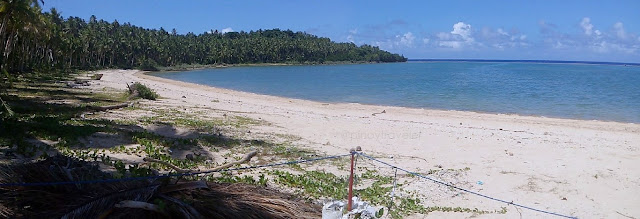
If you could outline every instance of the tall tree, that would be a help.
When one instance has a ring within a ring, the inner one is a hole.
[[[2,40],[2,44],[0,48],[3,54],[1,62],[0,69],[5,70],[8,58],[12,51],[14,45],[13,41],[18,38],[21,31],[31,31],[35,30],[35,22],[39,21],[38,17],[40,14],[39,3],[44,3],[43,1],[33,0],[0,0],[0,16],[3,20],[0,24],[0,35]]]

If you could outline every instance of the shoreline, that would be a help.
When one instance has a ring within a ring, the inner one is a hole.
[[[351,148],[361,146],[364,152],[375,156],[384,161],[422,173],[427,173],[434,168],[455,169],[470,169],[460,174],[455,184],[470,190],[500,198],[512,200],[517,203],[578,217],[617,217],[619,212],[626,215],[640,215],[640,210],[636,207],[640,200],[640,131],[640,125],[606,121],[579,120],[513,115],[480,113],[464,111],[451,111],[346,103],[328,103],[263,95],[159,78],[137,70],[107,70],[98,72],[105,74],[95,89],[105,88],[126,89],[125,83],[141,82],[157,92],[162,97],[157,101],[143,101],[145,105],[209,111],[247,117],[267,122],[271,125],[252,128],[251,134],[290,136],[291,143],[302,148],[309,148],[329,155],[344,154]],[[483,209],[499,209],[506,206],[509,211],[504,215],[488,215],[483,217],[511,218],[520,216],[514,206],[507,206],[474,196],[457,195],[426,200],[425,205],[448,206],[468,206]],[[428,182],[416,181],[405,188],[423,193],[434,190],[434,185]],[[524,217],[541,217],[546,215],[519,209]],[[428,216],[445,217],[453,215],[435,213]]]
[[[274,63],[254,63],[232,64],[213,64],[207,65],[191,64],[187,64],[176,66],[164,67],[160,67],[158,71],[144,71],[147,73],[162,73],[166,72],[187,71],[209,69],[223,68],[234,67],[247,67],[258,66],[256,67],[265,66],[293,66],[316,65],[338,65],[361,64],[378,64],[399,63],[403,62],[382,62],[348,61],[333,61],[331,62],[326,62],[322,63],[316,62],[308,62],[300,63],[296,62]]]
[[[267,94],[263,94],[251,92],[218,87],[202,84],[181,81],[155,76],[153,74],[165,73],[165,71],[161,72],[156,72],[143,71],[136,73],[136,77],[178,85],[191,86],[201,86],[204,88],[212,88],[215,92],[216,90],[252,96],[256,96],[287,99],[298,101],[304,101],[318,105],[359,105],[364,107],[381,108],[391,108],[411,110],[421,110],[426,112],[424,113],[447,114],[460,114],[490,116],[496,116],[500,117],[504,116],[511,117],[518,117],[521,119],[530,119],[534,120],[539,119],[560,120],[564,122],[578,121],[582,122],[605,123],[613,123],[631,125],[640,125],[640,123],[611,120],[593,119],[585,119],[536,115],[532,114],[528,115],[513,113],[504,113],[480,111],[458,110],[452,110],[432,108],[422,108],[406,106],[401,106],[361,103],[337,102],[327,102],[315,100],[310,100],[290,97],[286,97]],[[216,68],[236,67],[238,66],[226,66],[224,67],[218,67]],[[260,66],[271,66],[269,65],[257,65]],[[199,69],[191,69],[194,70],[201,70]],[[290,66],[288,65],[281,65],[284,66]]]

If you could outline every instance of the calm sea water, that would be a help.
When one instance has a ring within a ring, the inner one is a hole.
[[[300,66],[274,66],[222,68],[180,72],[159,73],[155,75],[165,78],[237,90],[278,96],[327,102],[346,102],[436,109],[502,113],[593,120],[604,120],[640,123],[640,66],[565,64],[521,63],[427,62],[408,62],[406,63]]]

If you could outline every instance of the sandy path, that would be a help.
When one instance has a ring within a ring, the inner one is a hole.
[[[430,110],[355,104],[331,104],[255,94],[174,81],[146,75],[134,70],[107,70],[100,72],[105,75],[95,88],[107,87],[126,89],[125,83],[137,81],[149,86],[165,98],[160,101],[165,104],[188,107],[196,106],[236,112],[241,115],[268,121],[275,126],[262,131],[295,135],[303,138],[306,146],[331,154],[344,154],[352,147],[361,146],[366,153],[382,156],[384,160],[412,170],[425,172],[437,165],[453,169],[471,168],[464,177],[469,183],[463,185],[474,191],[541,209],[584,218],[625,218],[624,215],[640,218],[640,125],[613,122],[589,121],[452,111]],[[499,217],[512,218],[521,216],[515,207],[470,195],[459,195],[438,200],[436,205],[491,209],[509,208],[506,215],[480,215],[489,218]],[[411,185],[420,192],[428,193],[434,185],[428,182],[421,182]],[[551,216],[519,208],[523,218]],[[433,213],[429,216],[458,218],[469,214]],[[372,115],[384,111],[387,113]]]

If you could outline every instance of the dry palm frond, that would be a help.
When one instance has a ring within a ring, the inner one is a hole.
[[[85,184],[72,184],[26,187],[0,187],[0,217],[5,218],[153,218],[314,218],[320,217],[320,207],[298,200],[292,196],[264,187],[242,184],[215,184],[209,185],[205,182],[187,182],[175,185],[168,185],[142,180],[138,181]],[[110,175],[102,172],[93,164],[61,156],[55,156],[39,162],[12,166],[0,166],[0,183],[52,182],[112,179]],[[124,209],[115,206],[119,203],[136,204],[126,205]]]
[[[243,184],[213,184],[206,190],[176,192],[173,196],[180,199],[188,200],[195,209],[207,218],[236,218],[240,217],[245,218],[317,218],[321,216],[319,206],[315,206],[307,203],[294,200],[290,197],[276,191],[261,187]]]
[[[147,200],[153,195],[159,186],[143,182],[132,182],[101,183],[91,184],[72,184],[26,187],[0,187],[0,205],[20,212],[11,214],[17,217],[60,217],[65,215],[69,218],[85,218],[89,215],[99,216],[100,210],[107,210],[114,204],[120,201],[137,199]],[[110,175],[99,171],[97,167],[88,163],[60,156],[56,156],[40,162],[14,166],[0,167],[0,176],[4,177],[0,181],[14,183],[48,182],[96,180],[110,179]]]
[[[125,200],[142,201],[148,201],[155,193],[159,185],[154,185],[141,188],[125,191],[116,192],[116,193],[95,199],[95,200],[78,207],[61,217],[64,219],[71,218],[97,218],[102,215],[108,215],[114,206],[118,203]]]
[[[174,208],[179,214],[179,218],[188,219],[197,219],[204,218],[197,210],[190,205],[178,199],[168,196],[160,194],[159,197],[168,201],[174,204]]]

